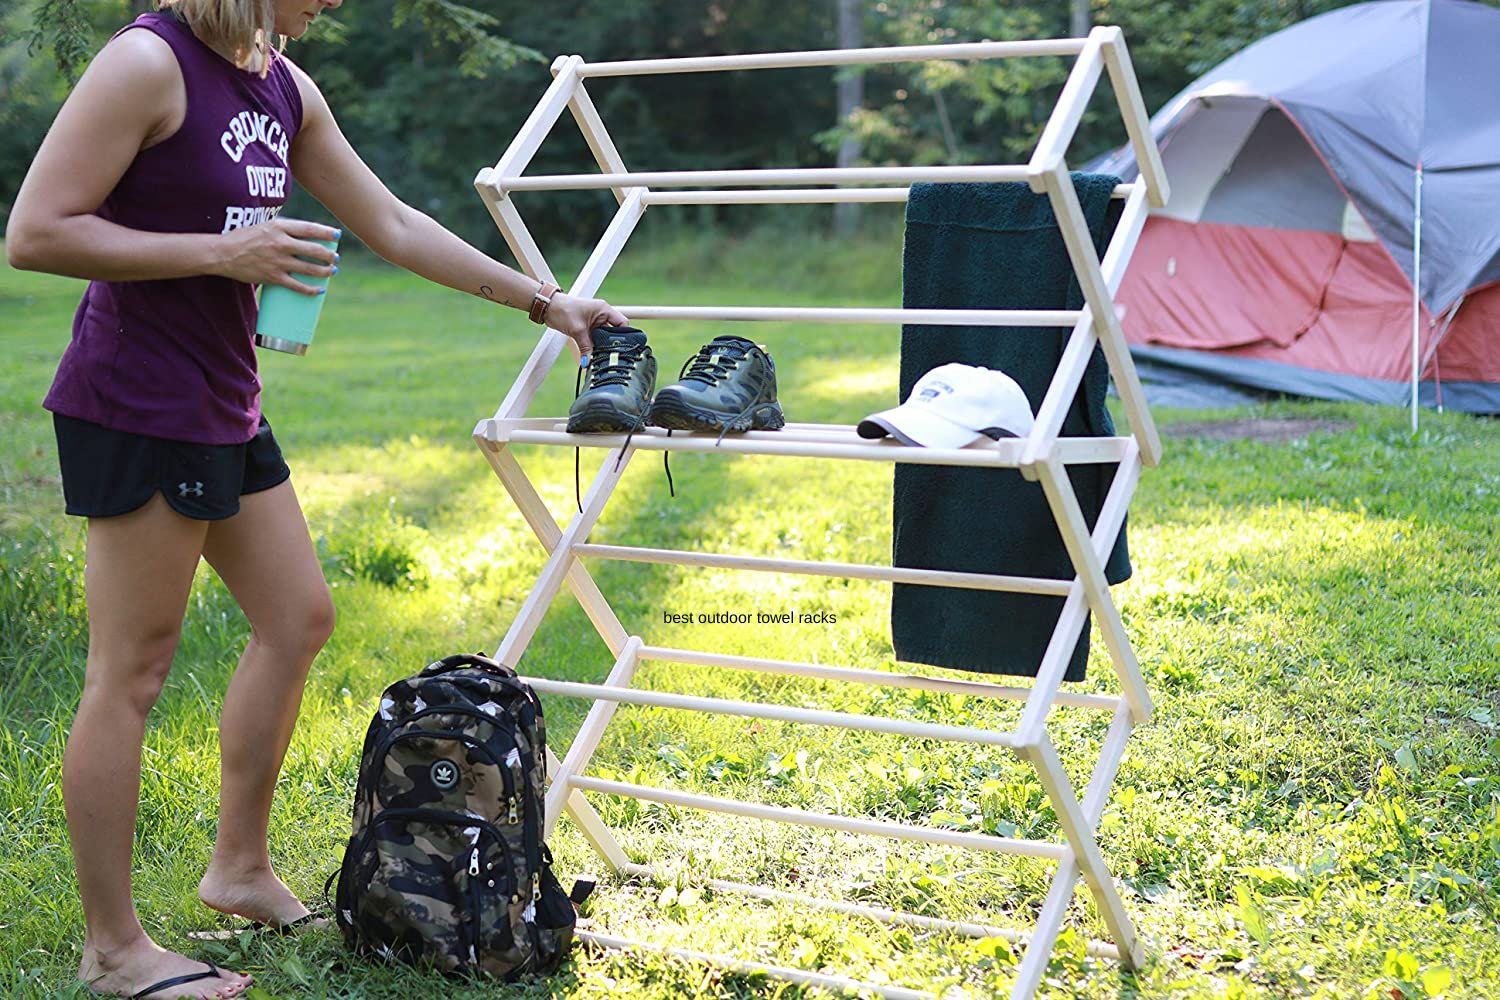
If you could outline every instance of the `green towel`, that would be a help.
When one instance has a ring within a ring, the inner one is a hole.
[[[1048,200],[1022,184],[913,184],[907,209],[903,267],[903,303],[906,308],[1077,309],[1085,304]],[[1040,484],[1026,481],[1017,470],[896,465],[892,550],[895,566],[1071,579],[1075,574]],[[892,633],[897,659],[991,673],[1035,676],[1063,605],[1062,598],[897,583],[892,598]],[[1070,332],[1066,329],[927,326],[907,325],[902,336],[900,399],[905,400],[917,378],[940,364],[956,362],[1003,370],[1021,385],[1036,411],[1045,396]],[[1061,432],[1069,437],[1114,435],[1114,426],[1105,406],[1109,370],[1097,346]],[[1073,178],[1094,243],[1101,255],[1120,213],[1111,196],[1117,177],[1074,173]],[[1117,466],[1077,465],[1068,470],[1086,519],[1092,529]],[[1130,566],[1123,526],[1105,569],[1111,584],[1129,578]],[[1089,637],[1087,624],[1067,668],[1067,681],[1084,677]]]

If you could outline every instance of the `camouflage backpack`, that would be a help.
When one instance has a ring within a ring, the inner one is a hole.
[[[546,763],[543,712],[534,692],[511,670],[484,656],[461,654],[431,664],[419,674],[387,688],[365,738],[353,810],[353,831],[337,876],[334,916],[349,946],[359,952],[408,961],[426,961],[447,972],[479,971],[506,979],[554,970],[572,941],[576,912],[551,871],[551,857],[541,837]]]

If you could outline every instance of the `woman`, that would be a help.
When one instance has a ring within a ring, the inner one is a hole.
[[[90,636],[84,688],[64,759],[64,797],[87,929],[79,976],[96,992],[146,998],[238,996],[251,980],[161,948],[142,930],[131,892],[131,846],[138,802],[144,725],[174,655],[194,570],[201,555],[218,572],[251,623],[251,637],[225,696],[221,725],[222,782],[217,840],[198,894],[213,909],[279,928],[309,919],[308,910],[271,869],[266,838],[272,796],[311,662],[333,628],[333,608],[286,465],[260,410],[253,338],[255,284],[319,292],[297,278],[333,274],[338,256],[310,240],[337,238],[330,227],[275,217],[294,178],[379,255],[438,283],[529,311],[589,353],[592,328],[627,320],[603,300],[568,297],[491,259],[394,197],[352,150],[312,79],[264,40],[303,35],[314,16],[342,0],[169,0],[164,10],[143,15],[104,47],[64,104],[17,195],[6,238],[12,266],[91,279],[45,407],[54,413],[68,513],[88,517],[86,583]]]

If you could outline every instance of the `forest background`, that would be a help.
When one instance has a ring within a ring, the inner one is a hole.
[[[1076,35],[1092,24],[1118,24],[1125,30],[1148,107],[1153,112],[1189,81],[1258,38],[1345,3],[1334,0],[1040,0],[812,0],[557,0],[541,5],[517,0],[354,0],[324,13],[289,51],[317,80],[355,147],[396,194],[491,253],[502,250],[501,239],[470,186],[477,169],[495,162],[547,84],[551,59],[570,52],[595,60]],[[641,170],[1025,161],[1068,70],[1068,61],[1040,59],[891,65],[834,72],[828,68],[598,80],[590,90],[627,165]],[[155,0],[0,0],[0,226],[4,223],[21,180],[70,85],[109,36]],[[551,246],[591,245],[614,207],[608,192],[529,195],[521,206],[534,232]],[[1122,125],[1103,84],[1070,153],[1077,165],[1123,140]],[[566,123],[535,159],[532,172],[582,169],[593,162],[576,130]],[[750,217],[742,208],[672,206],[655,213],[680,226],[740,227]],[[806,226],[812,218],[805,208],[755,212],[754,219]],[[327,218],[301,193],[285,210],[293,217]],[[833,224],[831,211],[813,224]]]

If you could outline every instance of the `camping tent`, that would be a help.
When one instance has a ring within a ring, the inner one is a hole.
[[[1500,11],[1469,0],[1385,0],[1346,7],[1309,19],[1253,44],[1183,90],[1152,119],[1172,187],[1170,202],[1149,220],[1120,292],[1124,329],[1138,359],[1213,379],[1306,396],[1391,403],[1424,404],[1483,413],[1500,413],[1500,101]],[[1098,161],[1094,168],[1132,178],[1136,167],[1128,147]]]

